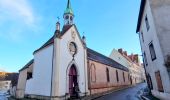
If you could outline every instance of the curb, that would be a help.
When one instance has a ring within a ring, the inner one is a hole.
[[[142,96],[140,97],[144,100],[151,100],[147,98],[148,97]]]

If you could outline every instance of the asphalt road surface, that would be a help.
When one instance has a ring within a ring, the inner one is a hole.
[[[146,87],[146,83],[142,83],[140,84],[139,84],[133,87],[118,91],[114,92],[110,94],[108,94],[99,98],[95,99],[98,100],[141,100],[137,97],[138,95],[138,91],[141,91],[139,90],[145,87]]]

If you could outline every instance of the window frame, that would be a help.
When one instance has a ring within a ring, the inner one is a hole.
[[[106,68],[106,74],[107,82],[110,82],[110,75],[109,70],[110,69]]]
[[[118,83],[119,81],[119,77],[118,70],[116,70],[116,77]]]
[[[149,49],[152,62],[153,61],[157,59],[155,50],[152,40],[149,44]],[[154,55],[153,56],[153,54],[154,54]]]
[[[92,63],[90,68],[91,78],[91,82],[96,82],[96,68],[94,63]],[[94,76],[93,77],[93,75],[94,75]]]
[[[160,71],[156,71],[155,74],[156,81],[157,83],[157,87],[159,92],[164,92],[164,89],[161,76],[160,73]]]
[[[123,71],[123,79],[125,83],[125,73]]]
[[[148,63],[145,51],[144,50],[143,56],[144,54],[143,59],[144,59],[144,63],[147,67],[148,65]]]
[[[147,31],[149,31],[150,27],[149,21],[147,15],[145,17],[145,23]]]
[[[141,35],[141,39],[143,43],[144,41],[144,35],[142,30],[141,33],[140,32]]]

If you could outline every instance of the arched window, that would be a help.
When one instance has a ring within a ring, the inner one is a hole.
[[[106,70],[107,82],[110,82],[109,71],[109,69],[107,67]]]
[[[91,80],[92,82],[96,82],[96,69],[94,64],[91,64],[91,71],[90,69],[91,76]]]
[[[116,77],[118,83],[119,81],[118,71],[116,69]]]

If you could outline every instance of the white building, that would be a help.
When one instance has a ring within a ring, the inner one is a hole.
[[[16,98],[24,98],[24,96],[31,98],[41,99],[56,100],[61,100],[69,98],[75,98],[79,93],[79,96],[96,95],[102,94],[112,90],[118,89],[126,87],[130,85],[129,75],[129,71],[126,67],[112,59],[89,48],[86,45],[85,37],[84,36],[81,38],[76,26],[73,22],[74,18],[74,14],[71,8],[70,0],[68,0],[68,4],[63,16],[64,18],[64,25],[61,31],[60,28],[60,24],[58,21],[56,25],[56,30],[54,34],[51,39],[50,39],[42,46],[33,53],[34,57],[31,61],[26,64],[20,71],[18,82],[16,90]]]
[[[11,83],[10,79],[9,81],[7,80],[5,81],[0,81],[0,91],[2,92],[6,92],[10,89]]]
[[[170,0],[141,0],[141,4],[138,21],[137,30],[136,30],[139,35],[141,46],[142,51],[144,59],[146,72],[147,74],[147,78],[152,94],[158,98],[159,98],[163,100],[170,100],[170,52]]]
[[[127,51],[123,51],[123,49],[117,49],[119,50],[113,49],[110,55],[110,58],[121,64],[129,69],[129,73],[131,81],[131,84],[134,84],[144,82],[145,78],[145,72],[143,67],[141,63],[140,62],[139,58],[137,54],[135,55],[129,55],[128,56]]]

